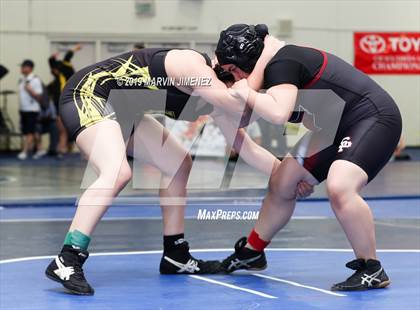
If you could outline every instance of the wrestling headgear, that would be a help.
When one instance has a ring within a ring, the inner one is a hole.
[[[246,73],[251,73],[255,66],[258,59],[261,54],[264,47],[264,39],[268,32],[268,27],[264,24],[253,25],[241,24],[235,24],[222,31],[218,43],[215,53],[218,59],[219,65],[234,64]]]

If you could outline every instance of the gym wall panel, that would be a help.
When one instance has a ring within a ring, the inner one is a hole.
[[[30,15],[28,10],[29,6],[27,1],[13,1],[8,0],[4,1],[0,1],[0,28],[1,32],[13,30],[14,31],[27,31],[28,27],[28,16]]]
[[[291,35],[285,38],[287,42],[317,47],[334,53],[351,63],[353,62],[353,39],[352,35],[354,31],[420,31],[420,1],[398,0],[376,0],[364,1],[360,0],[290,1],[279,0],[239,1],[204,0],[200,1],[172,0],[156,0],[156,15],[152,17],[137,17],[134,8],[135,0],[71,0],[1,0],[0,5],[0,62],[12,66],[23,59],[24,54],[29,55],[38,63],[37,71],[46,81],[50,78],[45,60],[48,56],[50,41],[71,41],[78,40],[104,42],[131,42],[153,40],[157,42],[173,42],[179,40],[201,44],[209,44],[212,38],[216,39],[220,30],[232,23],[267,23],[275,35],[279,19],[290,19],[293,25]],[[408,145],[420,145],[419,114],[420,101],[419,76],[391,76],[371,76],[388,90],[399,104],[404,117],[404,133]],[[5,78],[2,87],[15,88],[18,75],[15,70]],[[100,57],[102,45],[97,45],[95,57]],[[173,29],[180,26],[181,30]]]

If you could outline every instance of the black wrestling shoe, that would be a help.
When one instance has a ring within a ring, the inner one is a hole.
[[[390,284],[390,280],[383,268],[378,260],[370,259],[366,261],[363,259],[357,259],[347,263],[346,267],[356,271],[356,272],[345,281],[333,285],[331,289],[333,291],[359,291],[371,289],[385,288]]]
[[[188,242],[184,241],[178,245],[176,249],[170,252],[164,252],[160,264],[160,274],[212,274],[218,273],[222,271],[221,267],[221,263],[218,261],[205,261],[196,259],[190,254]]]
[[[89,255],[88,251],[83,251],[75,247],[68,245],[64,245],[60,254],[50,263],[45,272],[47,277],[52,280],[60,283],[73,294],[82,295],[94,295],[94,289],[89,284],[85,278],[82,267]]]
[[[247,241],[247,237],[243,237],[237,241],[235,245],[235,252],[227,258],[222,262],[222,267],[225,272],[230,273],[237,270],[242,269],[254,271],[258,271],[266,269],[267,265],[266,258],[264,252],[259,252],[245,247]]]

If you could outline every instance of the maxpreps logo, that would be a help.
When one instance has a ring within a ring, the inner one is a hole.
[[[394,35],[396,36],[388,35],[385,37],[378,34],[367,34],[360,39],[359,43],[360,49],[364,52],[368,54],[381,54],[385,52],[398,53],[405,53],[414,52],[418,53],[420,50],[420,37],[409,37],[402,35]]]

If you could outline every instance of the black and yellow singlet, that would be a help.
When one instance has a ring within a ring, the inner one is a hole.
[[[147,89],[154,90],[163,89],[167,91],[165,109],[161,111],[151,110],[162,113],[174,119],[184,119],[183,115],[189,115],[187,120],[192,121],[202,115],[206,115],[212,112],[213,108],[209,103],[203,105],[192,113],[182,113],[183,109],[191,106],[190,95],[181,91],[170,83],[155,83],[163,80],[168,79],[164,65],[165,58],[169,49],[155,48],[146,48],[141,50],[128,52],[84,68],[73,75],[64,88],[60,100],[60,115],[69,134],[74,138],[84,129],[105,119],[115,119],[115,113],[112,105],[107,102],[111,90],[118,89]],[[210,58],[206,54],[202,54],[207,64],[211,66]],[[198,101],[200,97],[191,97],[191,98]],[[185,106],[189,100],[188,107]]]

